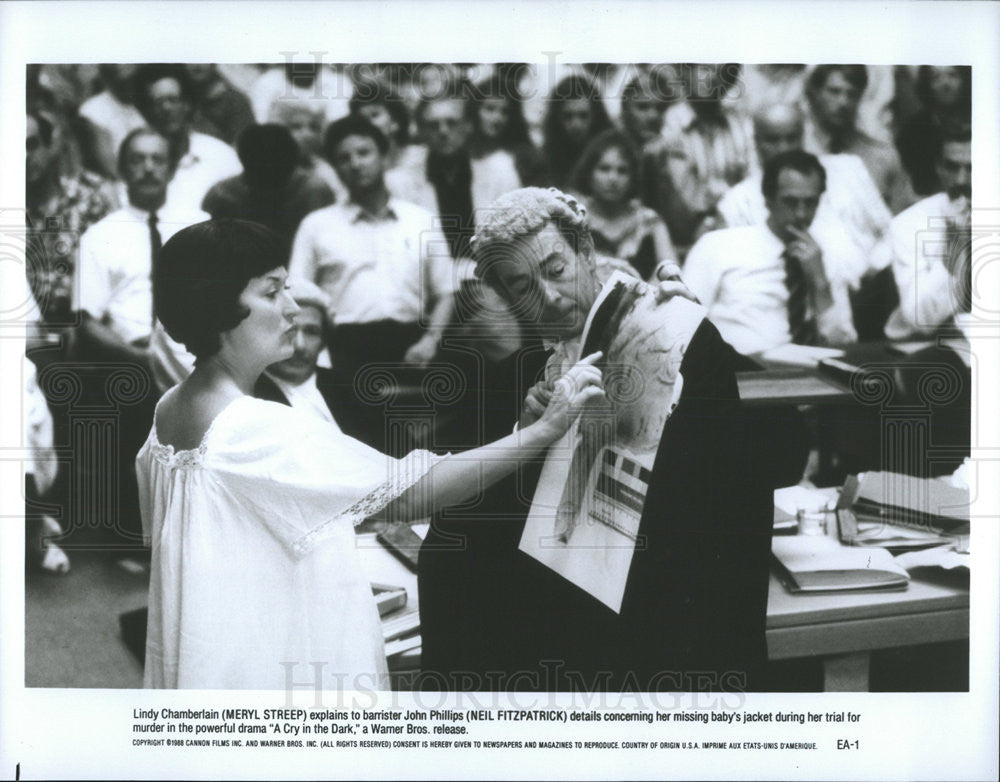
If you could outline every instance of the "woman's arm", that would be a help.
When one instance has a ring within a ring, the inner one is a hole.
[[[464,502],[513,471],[518,463],[536,456],[563,436],[590,400],[603,396],[600,370],[593,365],[602,355],[598,352],[583,359],[556,382],[552,398],[542,416],[534,423],[490,444],[443,459],[413,486],[388,505],[379,517],[397,521],[411,521],[429,516],[442,508]]]

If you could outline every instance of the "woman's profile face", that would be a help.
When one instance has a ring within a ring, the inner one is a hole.
[[[300,309],[293,299],[287,286],[287,270],[281,266],[264,275],[251,279],[239,297],[239,304],[249,310],[249,314],[235,327],[223,335],[223,344],[239,357],[266,365],[289,358],[293,355],[296,330],[293,320]]]
[[[631,184],[632,172],[625,156],[619,147],[608,147],[598,159],[591,174],[590,190],[593,198],[604,203],[615,204],[623,202],[627,197]]]
[[[508,123],[509,117],[509,108],[507,100],[503,98],[487,98],[478,106],[478,118],[481,131],[483,136],[490,139],[499,138]]]

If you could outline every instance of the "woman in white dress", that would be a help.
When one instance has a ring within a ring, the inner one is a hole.
[[[600,374],[589,357],[570,370],[540,421],[487,447],[448,459],[417,451],[400,460],[392,459],[289,407],[251,397],[252,389],[263,368],[292,354],[296,305],[288,292],[281,243],[264,227],[242,221],[221,220],[198,224],[178,232],[162,249],[156,274],[155,307],[167,332],[198,358],[193,373],[160,400],[150,434],[136,461],[144,532],[152,541],[152,562],[144,686],[157,688],[280,689],[321,674],[325,689],[387,689],[386,666],[377,609],[356,552],[353,525],[374,514],[414,520],[472,496],[479,486],[493,482],[558,439],[590,398],[601,396]]]

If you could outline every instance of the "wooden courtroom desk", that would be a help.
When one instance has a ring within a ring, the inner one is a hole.
[[[740,397],[744,405],[749,406],[820,404],[850,401],[853,397],[852,392],[844,385],[820,375],[817,369],[799,368],[781,368],[736,373]]]
[[[824,689],[828,691],[867,691],[871,651],[888,648],[965,639],[969,637],[969,590],[955,574],[944,573],[936,580],[932,571],[928,570],[913,577],[904,591],[852,593],[848,592],[806,595],[789,593],[772,571],[770,578],[767,620],[768,657],[772,660],[812,657],[822,659],[824,672]]]
[[[913,571],[907,589],[898,591],[837,592],[824,594],[793,594],[784,587],[771,566],[766,629],[769,659],[821,658],[824,671],[824,691],[867,691],[871,652],[882,649],[965,639],[969,637],[969,581],[960,573],[931,568],[921,568]],[[837,541],[836,515],[829,511],[826,515],[827,534]],[[832,487],[818,490],[832,502],[839,495],[839,489]]]
[[[867,691],[870,655],[874,650],[969,638],[969,590],[952,577],[932,580],[931,574],[913,579],[905,591],[800,595],[790,594],[772,572],[770,579],[767,618],[767,640],[770,659],[821,658],[824,670],[824,689],[828,691]],[[372,581],[401,586],[408,591],[408,606],[418,606],[417,577],[376,540],[372,532],[357,535],[361,560]],[[390,660],[394,688],[407,689],[412,679],[413,665],[419,666],[419,652],[408,654],[403,672]]]
[[[750,359],[761,368],[757,370],[737,372],[737,381],[741,400],[748,406],[824,404],[849,402],[855,397],[849,385],[850,377],[837,376],[821,371],[818,366],[794,366],[755,356]],[[918,348],[931,346],[934,342],[926,341],[894,343],[889,341],[856,344],[845,349],[842,359],[848,364],[859,367],[874,367],[882,370],[889,369],[906,361],[908,355]]]

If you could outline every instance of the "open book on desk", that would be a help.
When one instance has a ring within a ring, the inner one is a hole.
[[[881,549],[861,549],[844,546],[833,539],[825,536],[796,535],[773,538],[772,554],[779,566],[779,577],[791,592],[814,593],[844,591],[905,589],[909,581],[909,576],[904,568],[897,564],[889,552]]]

